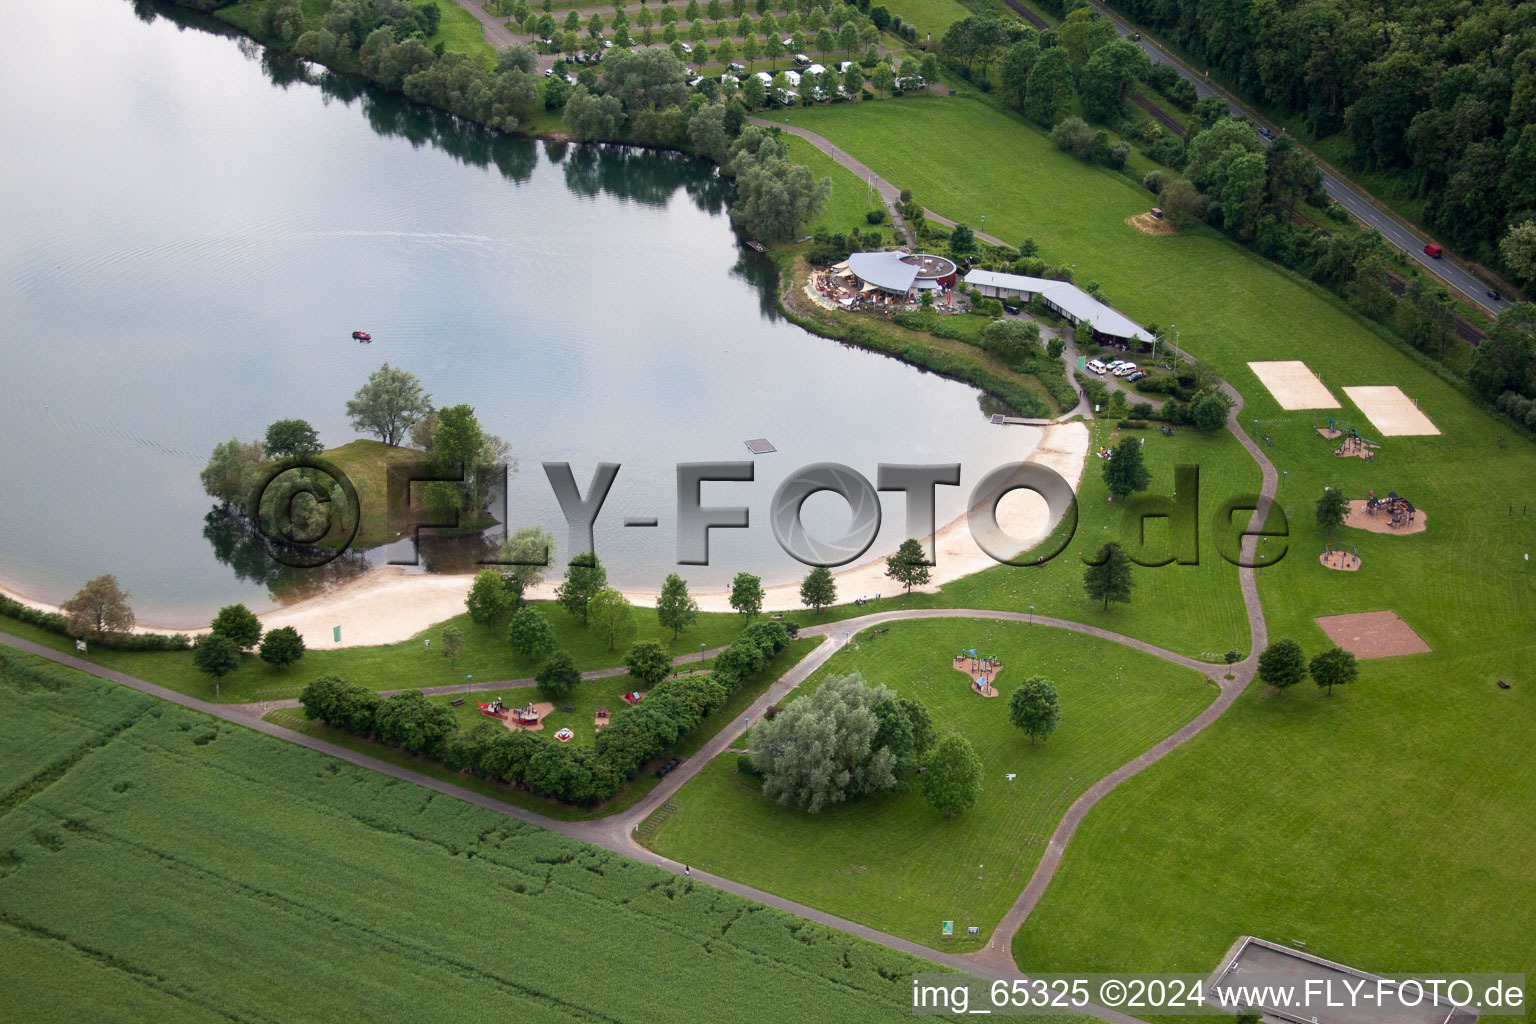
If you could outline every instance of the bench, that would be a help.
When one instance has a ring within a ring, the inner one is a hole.
[[[450,701],[450,705],[455,707],[463,705],[465,702],[465,698],[457,698]]]

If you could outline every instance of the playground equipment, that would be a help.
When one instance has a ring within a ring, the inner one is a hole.
[[[1319,561],[1325,568],[1344,571],[1355,571],[1360,568],[1361,560],[1355,548],[1351,547],[1347,552],[1342,546],[1336,549],[1331,545],[1325,545],[1324,550],[1320,556]]]
[[[1365,507],[1366,514],[1373,516],[1382,515],[1391,517],[1389,525],[1393,528],[1409,527],[1415,520],[1417,512],[1412,503],[1405,498],[1400,497],[1393,491],[1385,498],[1369,497]]]
[[[1351,430],[1345,438],[1343,442],[1334,452],[1335,457],[1358,457],[1366,459],[1374,459],[1375,449],[1380,448],[1380,443],[1363,437],[1356,430]]]
[[[495,698],[489,703],[476,702],[481,713],[488,716],[504,720],[507,716],[502,702],[500,698]]]

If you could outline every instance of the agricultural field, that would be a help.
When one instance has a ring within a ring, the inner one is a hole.
[[[17,1020],[545,1020],[598,1017],[611,1021],[696,1020],[706,990],[712,1016],[786,1022],[825,1014],[852,1021],[889,1020],[904,1011],[917,961],[520,822],[3,649],[0,682],[9,725],[0,741],[5,796],[0,799],[0,985]],[[59,757],[43,768],[19,768],[32,740],[55,736]]]
[[[938,945],[941,920],[956,921],[955,951],[980,948],[1027,881],[1055,824],[1072,800],[1092,782],[1173,732],[1216,697],[1216,687],[1200,674],[1116,644],[1041,626],[981,620],[925,620],[894,623],[889,632],[840,651],[795,692],[810,693],[824,680],[854,672],[927,705],[939,734],[957,730],[972,741],[985,766],[982,800],[977,806],[948,821],[914,792],[891,794],[832,807],[812,816],[763,797],[759,780],[738,771],[735,755],[723,755],[676,794],[639,832],[655,851],[829,912],[924,943]],[[1049,676],[1059,689],[1063,717],[1056,732],[1036,747],[1008,721],[1007,696],[1033,674]],[[970,691],[968,677],[950,667],[955,652],[974,647],[1001,660],[1000,697],[986,700]],[[963,934],[968,925],[981,928],[978,938]]]

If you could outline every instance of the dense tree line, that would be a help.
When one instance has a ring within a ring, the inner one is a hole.
[[[590,805],[608,799],[644,765],[675,745],[759,672],[790,642],[781,623],[769,620],[749,627],[716,659],[711,673],[665,678],[651,687],[641,705],[617,717],[599,734],[594,748],[559,743],[525,732],[510,732],[496,723],[484,722],[467,731],[458,730],[451,708],[430,701],[416,689],[387,698],[329,675],[307,685],[300,698],[306,717],[440,761],[455,771],[467,771],[573,804]],[[643,669],[655,659],[642,650],[633,657]]]
[[[1509,0],[1449,4],[1415,0],[1385,6],[1366,0],[1309,0],[1283,4],[1273,0],[1116,0],[1116,6],[1137,22],[1157,30],[1192,57],[1231,82],[1247,98],[1301,116],[1316,136],[1344,133],[1353,167],[1397,173],[1425,204],[1425,219],[1444,239],[1485,261],[1499,259],[1498,245],[1514,228],[1536,219],[1536,5]],[[1528,283],[1536,279],[1536,232],[1534,228],[1500,262]]]

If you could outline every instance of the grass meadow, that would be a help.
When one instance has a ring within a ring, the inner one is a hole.
[[[1216,697],[1216,688],[1199,674],[1127,648],[1042,626],[983,620],[925,620],[894,623],[888,633],[841,650],[796,692],[809,694],[825,679],[856,671],[928,706],[939,734],[957,730],[972,741],[985,766],[981,804],[949,821],[914,792],[888,794],[807,814],[763,797],[760,781],[738,771],[735,755],[723,755],[679,791],[641,830],[648,846],[670,857],[904,937],[938,946],[941,920],[956,922],[955,951],[980,948],[1028,879],[1055,824],[1072,800],[1093,781],[1171,733]],[[1063,717],[1057,732],[1036,747],[1008,721],[1007,696],[1031,675],[1046,675],[1058,685]],[[986,700],[972,693],[966,676],[950,667],[954,652],[973,647],[1001,659],[1000,697]],[[969,925],[982,929],[974,939],[964,933]]]
[[[1142,322],[1177,323],[1179,345],[1213,366],[1244,394],[1243,426],[1275,441],[1265,452],[1284,475],[1279,499],[1292,524],[1288,555],[1258,581],[1271,636],[1296,637],[1310,655],[1328,646],[1315,616],[1394,609],[1435,649],[1429,654],[1362,661],[1360,680],[1328,699],[1308,684],[1278,697],[1257,686],[1215,726],[1114,793],[1084,821],[1052,887],[1017,939],[1014,953],[1024,969],[1208,969],[1240,933],[1307,942],[1309,951],[1375,971],[1532,969],[1536,911],[1507,899],[1530,884],[1520,851],[1536,808],[1529,739],[1536,710],[1530,695],[1536,580],[1522,556],[1536,546],[1536,510],[1512,517],[1536,476],[1536,445],[1506,429],[1381,330],[1331,296],[1204,230],[1162,239],[1139,234],[1122,222],[1150,202],[1132,183],[1061,154],[1041,133],[979,102],[941,100],[886,103],[853,112],[819,107],[790,115],[907,188],[933,209],[1013,240],[1034,237],[1048,261],[1075,265],[1078,282],[1099,281],[1116,307]],[[1316,562],[1326,538],[1312,522],[1312,506],[1326,484],[1356,496],[1395,489],[1430,514],[1426,534],[1393,537],[1343,529],[1330,541],[1354,546],[1364,562],[1358,573],[1331,573]],[[1337,459],[1312,427],[1320,412],[1281,410],[1246,366],[1249,359],[1304,359],[1342,403],[1330,414],[1385,442],[1375,461]],[[1443,432],[1435,437],[1382,437],[1340,389],[1355,384],[1399,385]]]
[[[0,650],[0,689],[8,715],[0,749],[0,985],[7,994],[6,1016],[21,1020],[519,1020],[692,1021],[704,1018],[796,1022],[816,1016],[853,1021],[889,1020],[908,1012],[913,959],[476,807],[14,652]]]

